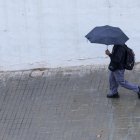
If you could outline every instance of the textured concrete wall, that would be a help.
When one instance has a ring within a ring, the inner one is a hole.
[[[42,67],[53,67],[83,65],[97,64],[101,64],[108,63],[109,59],[104,55],[104,51],[107,47],[103,45],[91,44],[83,37],[93,28],[98,25],[105,25],[107,24],[121,27],[124,31],[131,39],[126,43],[133,48],[136,54],[136,60],[140,61],[139,51],[140,51],[139,43],[140,35],[140,28],[139,24],[140,16],[140,0],[119,0],[115,1],[103,0],[0,0],[0,70],[11,70],[28,69]],[[110,50],[113,47],[109,47]]]

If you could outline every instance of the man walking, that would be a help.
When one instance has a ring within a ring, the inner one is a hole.
[[[110,70],[109,79],[110,92],[111,93],[107,94],[107,98],[119,98],[119,96],[118,89],[119,85],[125,88],[133,91],[137,93],[139,100],[140,98],[140,88],[139,86],[129,82],[124,79],[125,66],[126,52],[126,45],[114,45],[112,52],[111,54],[109,50],[104,51],[106,52],[104,53],[109,56],[111,61],[110,60],[109,69]]]

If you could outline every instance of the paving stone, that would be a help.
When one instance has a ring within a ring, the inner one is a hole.
[[[107,99],[106,95],[108,91],[108,73],[107,67],[99,67],[90,66],[86,67],[72,67],[72,69],[67,68],[63,69],[62,68],[56,69],[46,69],[34,71],[5,72],[0,73],[0,92],[1,96],[0,101],[0,140],[70,140],[130,140],[134,139],[135,140],[139,139],[140,133],[140,109],[139,111],[140,101],[135,93],[122,88],[120,88],[120,94],[121,98],[117,100]],[[126,79],[127,79],[136,83],[140,83],[140,73],[137,68],[136,70],[126,72]]]

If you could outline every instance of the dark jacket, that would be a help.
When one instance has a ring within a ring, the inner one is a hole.
[[[112,52],[109,56],[111,60],[109,65],[109,69],[112,71],[125,69],[125,65],[126,55],[126,45],[114,45]]]

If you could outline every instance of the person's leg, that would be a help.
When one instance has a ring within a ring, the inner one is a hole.
[[[107,93],[107,98],[119,98],[118,89],[119,85],[116,80],[112,71],[110,71],[109,76],[109,83],[110,91],[108,95]]]
[[[125,70],[117,70],[114,72],[114,76],[119,85],[125,88],[133,91],[137,93],[139,92],[139,88],[138,85],[136,85],[125,80],[124,78],[124,74]]]
[[[114,72],[110,71],[109,78],[109,84],[110,90],[110,94],[114,94],[118,93],[118,89],[119,85],[116,80],[114,74]]]

